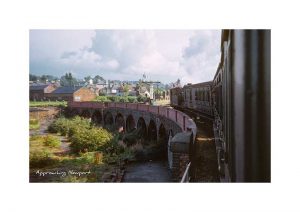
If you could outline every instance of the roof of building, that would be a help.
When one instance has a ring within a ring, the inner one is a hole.
[[[30,91],[36,91],[43,90],[48,86],[50,85],[48,84],[34,84],[30,85]]]
[[[210,81],[206,82],[198,83],[196,84],[184,85],[184,88],[189,88],[191,87],[196,88],[194,87],[198,88],[196,87],[207,86],[212,85],[213,81]]]
[[[60,87],[53,91],[52,93],[57,94],[71,94],[80,89],[81,88],[83,87],[81,86],[63,86],[65,87]]]

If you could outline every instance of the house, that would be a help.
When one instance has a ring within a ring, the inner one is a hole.
[[[63,86],[65,87],[60,87],[55,90],[51,93],[47,94],[48,98],[55,101],[56,100],[75,101],[90,101],[96,98],[96,94],[88,88],[80,86]]]
[[[58,86],[54,84],[31,84],[30,87],[29,92],[29,96],[31,101],[39,101],[48,100],[47,97],[47,95],[55,90]]]

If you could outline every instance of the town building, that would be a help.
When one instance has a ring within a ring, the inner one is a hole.
[[[29,96],[31,101],[40,101],[47,100],[47,95],[55,90],[58,86],[55,84],[30,84]]]
[[[50,100],[57,101],[63,100],[66,101],[74,101],[78,102],[83,101],[90,101],[96,98],[96,94],[88,88],[80,86],[63,86],[65,87],[60,87],[55,90],[51,93],[47,94],[47,95]]]

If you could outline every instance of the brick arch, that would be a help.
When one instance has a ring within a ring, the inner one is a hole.
[[[168,132],[168,136],[169,136],[173,137],[174,135],[174,133],[172,129],[171,128]]]
[[[115,122],[116,130],[117,128],[120,132],[121,131],[125,130],[125,125],[126,127],[125,123],[125,119],[124,117],[121,113],[117,113],[116,117],[115,118]]]
[[[95,110],[92,114],[92,118],[91,116],[93,123],[94,123],[98,125],[100,125],[102,122],[102,114],[100,110]]]
[[[110,126],[114,124],[114,121],[113,116],[111,112],[106,112],[104,116],[104,125],[106,126],[110,125]]]
[[[75,108],[71,108],[73,109],[67,109],[64,114],[66,115],[64,116],[71,118],[69,117],[73,117],[80,114],[79,110]]]
[[[82,116],[84,118],[91,118],[92,115],[90,110],[88,109],[83,109],[80,114],[80,116]]]
[[[168,136],[168,132],[163,124],[160,124],[158,133],[159,139],[160,141],[161,139],[164,143],[166,141]]]
[[[128,132],[130,132],[137,127],[136,126],[135,120],[133,116],[133,114],[132,116],[131,114],[127,116],[126,121],[126,131]]]
[[[151,119],[148,126],[148,137],[150,141],[157,141],[157,129],[155,121],[152,119]]]
[[[168,152],[168,148],[167,150],[169,138],[168,134],[168,130],[165,128],[164,124],[160,124],[158,132],[158,138],[159,144],[162,149],[162,156],[163,158],[167,158]]]
[[[144,140],[148,139],[147,138],[147,127],[145,119],[142,117],[141,116],[138,120],[137,125],[137,129],[140,129],[141,131],[141,135]]]

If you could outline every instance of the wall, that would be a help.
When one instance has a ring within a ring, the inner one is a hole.
[[[72,100],[76,101],[76,96],[79,96],[80,98],[79,102],[80,101],[90,101],[96,98],[96,94],[89,89],[84,87],[82,88],[81,88],[75,92],[74,93],[73,97],[74,99]]]

